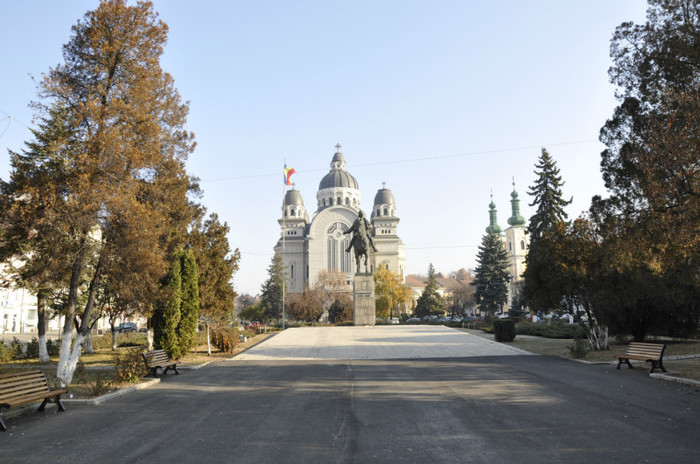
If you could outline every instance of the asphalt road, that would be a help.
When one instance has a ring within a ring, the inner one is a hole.
[[[651,379],[643,369],[616,369],[606,365],[588,365],[554,357],[511,355],[488,356],[480,352],[479,356],[411,359],[234,360],[213,364],[199,370],[183,370],[180,376],[169,375],[160,384],[93,406],[68,405],[68,411],[59,414],[52,404],[45,413],[6,419],[9,431],[0,434],[0,462],[5,463],[257,463],[550,463],[697,463],[700,459],[700,394],[693,387]],[[463,335],[471,343],[478,343],[475,336]]]

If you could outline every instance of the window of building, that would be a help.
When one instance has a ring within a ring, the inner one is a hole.
[[[294,277],[294,264],[291,264],[290,267],[290,278],[293,279]]]
[[[525,250],[525,244],[524,240],[521,240],[520,244],[521,246],[521,250]]]

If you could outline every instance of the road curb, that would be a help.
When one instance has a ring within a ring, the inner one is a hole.
[[[138,384],[103,395],[94,398],[78,399],[63,399],[62,402],[66,404],[93,405],[98,405],[104,402],[137,390],[148,388],[160,382],[161,378],[152,378],[144,381]]]

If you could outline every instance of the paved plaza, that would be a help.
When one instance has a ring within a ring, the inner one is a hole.
[[[61,414],[51,405],[44,414],[34,413],[5,420],[10,430],[0,434],[0,461],[4,463],[208,463],[278,464],[283,463],[519,463],[652,463],[695,464],[700,454],[700,394],[694,387],[651,379],[642,368],[617,370],[609,365],[591,365],[554,357],[531,355],[469,333],[442,327],[414,326],[380,326],[288,329],[228,361],[214,363],[197,370],[182,369],[180,375],[168,375],[151,388],[136,391],[95,406],[71,404]]]
[[[450,327],[418,325],[411,326],[401,325],[381,325],[361,327],[325,327],[291,328],[237,356],[236,360],[342,360],[387,359],[455,358],[466,357],[524,355],[531,354],[505,344],[469,335]]]

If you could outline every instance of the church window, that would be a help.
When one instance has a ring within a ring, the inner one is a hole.
[[[296,209],[291,209],[290,215],[293,217],[296,215],[295,210]]]
[[[350,201],[349,198],[345,198],[345,205],[348,206],[350,205]]]
[[[386,208],[384,208],[383,215],[386,216],[388,215],[388,209]]]
[[[338,205],[342,205],[342,199],[341,197],[337,197],[336,204]]]

